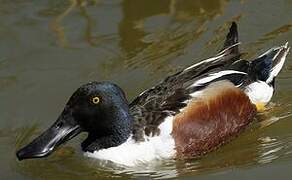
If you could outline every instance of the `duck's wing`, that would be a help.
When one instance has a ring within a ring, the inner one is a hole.
[[[205,60],[187,68],[173,75],[168,77],[157,85],[145,91],[132,101],[130,105],[130,110],[134,119],[133,128],[133,138],[138,141],[144,140],[144,134],[149,135],[154,135],[159,134],[158,126],[162,123],[167,116],[172,116],[178,113],[182,108],[186,106],[188,100],[192,98],[195,93],[208,85],[212,82],[224,79],[225,80],[229,80],[235,84],[240,84],[247,74],[236,70],[226,70],[239,59],[240,54],[238,50],[238,38],[237,27],[235,23],[232,23],[223,48],[216,56]]]
[[[224,45],[221,51],[223,51],[229,48],[230,47],[231,47],[238,44],[239,43],[238,39],[238,35],[237,24],[234,22],[232,22],[232,24],[229,30],[229,32],[226,37],[226,39],[224,43]],[[241,54],[239,52],[239,50],[238,46],[233,47],[235,48],[230,49],[231,53],[237,54]]]
[[[218,68],[228,67],[229,66],[240,58],[241,54],[239,51],[239,47],[240,43],[238,40],[238,35],[237,24],[233,21],[232,24],[229,29],[229,31],[226,37],[223,47],[216,56],[207,59],[188,67],[182,71],[177,74],[181,74],[187,75],[196,76],[206,73],[215,69]]]

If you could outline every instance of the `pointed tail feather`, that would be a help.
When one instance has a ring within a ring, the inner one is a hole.
[[[253,80],[257,81],[258,80],[263,81],[269,84],[273,82],[274,79],[278,74],[281,70],[284,64],[287,55],[290,49],[290,47],[288,47],[288,41],[285,45],[278,47],[276,47],[272,48],[261,55],[256,59],[251,62],[250,71],[249,73]]]

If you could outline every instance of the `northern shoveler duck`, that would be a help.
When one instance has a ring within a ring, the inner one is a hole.
[[[63,111],[54,124],[29,144],[18,151],[17,156],[19,160],[33,158],[41,158],[49,155],[59,146],[82,132],[87,132],[88,136],[80,145],[87,156],[110,161],[120,164],[131,166],[157,159],[198,157],[217,148],[239,134],[253,120],[257,110],[265,106],[270,100],[274,92],[275,78],[282,68],[289,50],[288,43],[282,46],[272,48],[255,59],[251,61],[240,59],[237,25],[233,22],[228,33],[222,50],[216,56],[191,66],[168,77],[155,86],[143,92],[129,104],[122,89],[118,86],[109,82],[91,82],[82,86],[76,90],[67,103]]]

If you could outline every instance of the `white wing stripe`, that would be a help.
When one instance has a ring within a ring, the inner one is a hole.
[[[218,59],[224,56],[225,54],[224,53],[218,56],[213,57],[202,61],[191,66],[186,68],[186,69],[183,70],[186,71],[195,67],[197,67],[197,66],[207,62],[210,62]]]
[[[218,55],[217,53],[217,56],[209,58],[193,65],[183,70],[186,71],[204,63],[214,61],[219,59],[226,55],[225,53],[232,48],[241,44],[240,42],[237,43],[230,46],[225,49],[224,48],[221,52],[220,51]]]
[[[226,71],[222,71],[215,73],[209,74],[208,76],[201,79],[200,79],[190,86],[190,87],[199,86],[206,83],[210,82],[225,75],[234,74],[242,74],[246,75],[247,73],[242,72],[233,70],[224,70]]]

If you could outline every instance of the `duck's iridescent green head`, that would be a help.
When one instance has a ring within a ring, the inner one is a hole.
[[[130,135],[131,119],[129,113],[129,109],[127,101],[123,91],[117,85],[107,82],[92,82],[82,86],[76,90],[67,103],[63,111],[54,124],[29,144],[18,151],[17,156],[19,160],[33,158],[41,158],[49,155],[61,144],[71,139],[83,131],[88,133],[88,137],[82,144],[82,149],[86,151],[92,151],[97,150],[106,146],[115,146],[120,144],[126,140]]]

